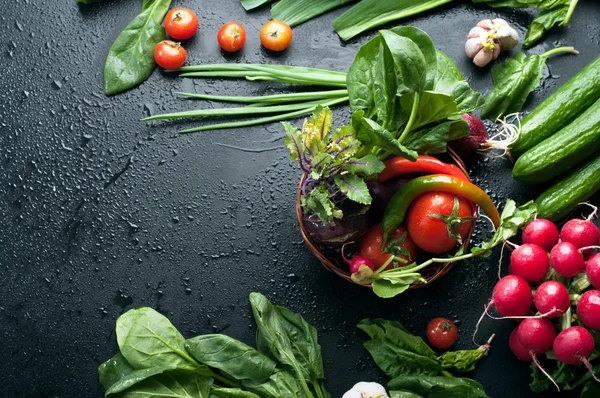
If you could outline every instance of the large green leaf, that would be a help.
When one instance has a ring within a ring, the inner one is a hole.
[[[238,388],[227,388],[215,387],[214,385],[210,392],[209,398],[261,398],[260,396],[248,391],[243,390]]]
[[[275,1],[273,0],[241,0],[241,4],[244,8],[245,10],[249,11],[259,7],[263,5]]]
[[[120,393],[147,379],[173,369],[172,367],[166,366],[160,366],[158,367],[148,368],[144,369],[136,370],[130,373],[123,377],[115,383],[110,386],[107,390],[105,394],[105,398],[115,397]]]
[[[217,334],[211,334],[207,335],[199,335],[186,341],[185,346],[188,352],[201,363],[220,370],[233,377],[237,380],[241,380],[248,379],[260,384],[264,382],[272,375],[276,368],[276,363],[253,348],[237,340],[225,335]]]
[[[246,380],[242,381],[243,388],[257,394],[262,398],[280,398],[284,397],[297,398],[307,398],[306,392],[302,388],[297,378],[287,371],[279,370],[271,375],[271,376],[266,382],[259,384]]]
[[[412,26],[400,26],[389,30],[398,35],[409,39],[417,45],[424,58],[426,66],[426,76],[424,90],[433,90],[435,86],[436,73],[431,73],[437,71],[438,66],[437,63],[437,51],[431,39],[427,33],[422,30]]]
[[[325,1],[321,0],[280,0],[272,6],[271,11],[273,19],[282,21],[293,27],[311,19],[328,11],[356,0],[329,0]]]
[[[453,98],[445,94],[428,91],[424,91],[421,95],[416,116],[413,126],[413,131],[431,123],[454,116],[460,115],[455,102]],[[414,101],[415,92],[405,94],[400,97],[400,103],[403,115],[408,118],[411,112]]]
[[[481,93],[474,91],[465,80],[452,60],[442,52],[438,50],[436,54],[437,56],[437,72],[435,76],[435,82],[433,91],[451,96],[456,101],[458,111],[462,114],[473,111],[484,105],[485,100]]]
[[[191,398],[209,398],[210,391],[213,381],[211,378],[189,371],[181,370],[171,370],[145,379],[136,384],[124,391],[115,395],[111,395],[111,398]]]
[[[544,34],[555,25],[563,21],[566,17],[570,6],[568,4],[561,7],[543,11],[534,18],[529,27],[523,42],[523,47],[528,48],[543,37]]]
[[[391,55],[396,67],[398,94],[402,94],[408,92],[422,93],[427,87],[427,61],[423,53],[420,49],[418,43],[414,42],[411,38],[405,37],[388,30],[380,30],[380,34]]]
[[[447,148],[447,142],[453,140],[468,136],[470,131],[467,123],[462,120],[449,120],[432,127],[413,132],[408,135],[404,141],[404,145],[409,149],[424,155],[432,155],[446,152]]]
[[[107,56],[104,69],[104,91],[106,95],[113,95],[139,85],[149,77],[156,65],[153,54],[155,46],[166,37],[164,28],[161,24],[171,4],[171,0],[144,0],[142,12],[132,20],[117,38],[111,47]]]
[[[481,384],[471,379],[454,377],[438,376],[422,376],[400,376],[391,380],[388,384],[388,389],[392,391],[399,390],[412,392],[426,398],[488,398]]]
[[[115,383],[134,371],[135,369],[132,365],[128,363],[120,352],[100,365],[98,369],[100,384],[106,389],[108,389]]]

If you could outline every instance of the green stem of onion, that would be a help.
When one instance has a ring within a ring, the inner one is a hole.
[[[276,103],[301,101],[321,99],[348,96],[348,91],[344,89],[342,90],[332,90],[283,94],[259,96],[224,96],[201,94],[182,92],[176,92],[180,95],[197,99],[216,101],[247,103]]]

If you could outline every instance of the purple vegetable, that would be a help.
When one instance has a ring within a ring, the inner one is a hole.
[[[462,119],[466,121],[470,130],[470,134],[467,136],[457,140],[449,141],[448,144],[458,155],[461,159],[466,160],[472,159],[476,157],[480,149],[484,148],[489,137],[488,136],[486,128],[482,121],[476,116],[470,113],[466,113],[462,115]]]
[[[349,200],[345,200],[337,206],[343,211],[343,219],[336,219],[331,223],[326,225],[315,215],[304,215],[304,226],[307,232],[315,244],[325,247],[340,247],[345,243],[353,241],[358,242],[362,236],[374,223],[370,213],[370,206],[361,205],[355,202]]]

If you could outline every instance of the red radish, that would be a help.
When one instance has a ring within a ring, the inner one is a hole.
[[[550,263],[559,274],[566,277],[572,277],[585,269],[585,261],[583,256],[574,244],[567,242],[560,242],[553,247],[550,253]]]
[[[588,279],[593,287],[600,290],[600,253],[598,253],[593,255],[587,260],[586,265],[585,271],[587,275]]]
[[[560,237],[562,241],[572,243],[577,249],[590,246],[597,246],[600,242],[600,231],[597,226],[593,224],[590,220],[578,219],[573,219],[566,222],[561,229]],[[586,251],[587,254],[591,253],[593,250],[591,249]]]
[[[502,317],[515,316],[522,316],[527,314],[531,306],[532,300],[532,295],[530,287],[525,279],[516,275],[508,275],[499,280],[493,289],[492,298],[488,306],[488,308],[492,305],[496,306],[496,310]]]
[[[449,141],[448,144],[463,160],[473,159],[477,155],[479,150],[486,146],[488,136],[486,128],[482,121],[476,116],[470,113],[466,113],[462,115],[462,119],[466,121],[469,127],[470,132],[468,136],[455,140]]]
[[[371,259],[361,256],[356,256],[351,259],[349,263],[349,267],[350,273],[355,273],[359,271],[360,267],[360,266],[364,265],[373,270],[375,269],[374,263]]]
[[[587,327],[594,330],[600,330],[600,290],[590,290],[582,294],[577,305],[577,314],[582,323]]]
[[[537,245],[533,244],[523,244],[515,249],[512,253],[510,259],[510,269],[512,274],[520,276],[529,282],[539,282],[547,275],[549,268],[549,262],[548,255],[544,249]]]
[[[570,308],[570,298],[567,288],[562,284],[556,281],[548,281],[541,284],[536,290],[534,296],[534,303],[536,308],[544,317],[551,318],[558,318]]]
[[[516,335],[519,342],[524,348],[528,350],[534,363],[554,384],[560,392],[559,387],[546,371],[541,366],[536,358],[536,354],[542,354],[552,349],[556,334],[553,324],[548,319],[542,318],[528,318],[523,320],[516,330]]]
[[[522,242],[525,244],[529,243],[537,245],[546,251],[550,251],[559,241],[559,231],[555,224],[548,220],[544,219],[535,219],[525,227],[522,236]]]
[[[520,343],[517,337],[517,327],[511,334],[509,340],[509,347],[515,356],[519,359],[525,361],[532,361],[532,357],[528,350]]]
[[[553,350],[558,360],[564,363],[572,365],[583,363],[589,371],[596,381],[600,381],[595,375],[589,363],[588,359],[593,353],[595,346],[594,338],[588,330],[579,326],[572,326],[560,332],[553,342]]]

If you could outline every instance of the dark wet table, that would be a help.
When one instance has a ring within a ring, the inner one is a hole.
[[[94,6],[80,6],[74,1],[10,0],[2,3],[0,106],[0,352],[0,397],[100,397],[103,391],[97,380],[97,366],[116,352],[115,319],[127,309],[148,305],[167,315],[185,336],[219,331],[252,344],[254,331],[247,297],[251,291],[261,291],[274,302],[300,313],[319,330],[329,391],[336,398],[359,380],[387,381],[361,346],[366,337],[354,327],[363,317],[381,317],[399,320],[413,332],[422,333],[429,319],[442,315],[455,320],[461,332],[457,348],[471,348],[471,335],[496,278],[498,253],[490,259],[466,261],[434,285],[387,300],[377,299],[369,290],[346,282],[324,270],[303,246],[294,213],[298,168],[289,159],[280,124],[179,136],[176,129],[195,122],[142,124],[138,119],[150,113],[189,109],[200,104],[176,97],[174,91],[251,94],[277,89],[275,85],[219,80],[183,80],[157,70],[141,87],[108,99],[102,92],[103,61],[114,38],[139,11],[141,1],[110,1]],[[342,8],[295,28],[293,46],[275,57],[260,48],[257,32],[269,16],[268,9],[246,14],[237,0],[172,2],[195,9],[200,17],[200,33],[187,44],[189,64],[228,62],[268,62],[347,70],[358,48],[374,35],[374,31],[342,44],[330,25]],[[499,17],[512,21],[522,35],[533,15],[525,11],[496,10],[463,2],[403,21],[428,31],[437,47],[449,55],[476,90],[486,92],[491,86],[489,68],[479,70],[462,54],[466,34],[480,19]],[[600,4],[594,0],[581,0],[568,27],[557,29],[530,52],[538,54],[558,45],[574,45],[582,54],[550,58],[542,85],[525,105],[529,110],[599,54]],[[497,334],[493,350],[471,376],[482,383],[491,397],[534,396],[528,389],[529,367],[514,358],[506,345],[512,322],[485,320],[479,335]],[[469,170],[475,181],[490,192],[499,204],[508,196],[520,202],[533,198],[536,191],[511,180],[509,160],[480,160]],[[243,23],[249,35],[244,50],[238,55],[224,55],[214,39],[221,24],[231,19]],[[348,107],[334,109],[337,124],[348,121]]]

